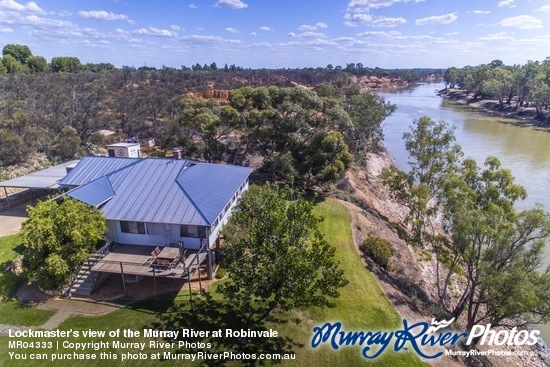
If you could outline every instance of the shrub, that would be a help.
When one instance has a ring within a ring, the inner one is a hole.
[[[376,263],[381,266],[385,268],[388,266],[390,259],[394,254],[394,250],[391,244],[387,240],[377,237],[370,237],[365,239],[360,247],[364,254],[372,259]]]
[[[53,201],[39,202],[36,206],[28,208],[29,218],[22,226],[22,241],[28,251],[25,257],[27,261],[26,268],[30,280],[36,283],[44,289],[56,289],[65,283],[84,261],[95,251],[96,247],[104,237],[106,230],[105,219],[100,211],[74,199],[66,198],[59,202]]]

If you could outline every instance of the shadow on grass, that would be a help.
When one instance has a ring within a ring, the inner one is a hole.
[[[163,294],[156,298],[152,298],[144,300],[133,302],[120,302],[121,306],[125,306],[126,308],[131,310],[135,312],[150,314],[154,314],[163,315],[169,313],[172,307],[175,303],[178,292],[170,292],[172,293]]]
[[[22,244],[21,244],[17,245],[17,246],[13,248],[13,251],[21,255],[26,249],[26,247]]]
[[[180,354],[195,353],[202,350],[208,353],[222,353],[227,352],[241,355],[240,362],[246,366],[262,365],[266,363],[273,364],[275,360],[263,360],[251,358],[242,358],[243,354],[254,355],[280,353],[278,354],[292,353],[294,347],[303,347],[303,345],[295,342],[289,337],[237,337],[225,334],[227,329],[240,332],[244,325],[250,325],[244,330],[263,331],[269,330],[267,323],[274,325],[286,323],[281,315],[270,315],[266,320],[254,320],[250,324],[250,316],[237,308],[233,303],[223,300],[215,300],[208,293],[198,299],[194,299],[192,310],[189,303],[176,304],[164,314],[159,317],[159,322],[154,324],[152,328],[160,330],[180,330],[178,341],[182,341],[176,353]],[[205,336],[182,337],[181,329],[191,329],[195,331],[211,331]],[[203,365],[210,366],[225,366],[231,358],[218,360],[202,360]],[[220,331],[221,337],[213,337],[212,331]],[[206,346],[200,346],[196,344],[205,342]],[[167,339],[170,343],[175,340]]]

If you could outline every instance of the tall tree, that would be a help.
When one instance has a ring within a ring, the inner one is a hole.
[[[27,58],[26,63],[31,73],[41,72],[45,72],[49,70],[49,67],[47,62],[45,58],[40,56],[31,56]]]
[[[472,158],[464,160],[460,171],[448,180],[444,191],[440,198],[444,213],[444,227],[450,239],[451,263],[444,276],[438,278],[441,305],[456,318],[466,311],[467,329],[471,329],[475,324],[490,323],[495,326],[524,324],[528,322],[549,321],[550,314],[550,266],[545,270],[540,269],[546,239],[550,237],[550,215],[540,208],[517,212],[513,204],[527,195],[524,188],[514,183],[514,179],[509,170],[502,168],[497,157],[488,157],[482,171]],[[465,274],[466,284],[461,289],[458,301],[451,301],[447,294],[449,281],[459,267]]]
[[[76,57],[54,57],[51,61],[51,70],[54,72],[66,72],[73,73],[77,72],[81,69],[81,65],[80,60]]]
[[[412,239],[414,243],[420,246],[430,245],[436,238],[437,234],[435,226],[438,212],[437,199],[442,190],[449,175],[456,171],[458,162],[462,154],[460,147],[455,144],[455,139],[452,128],[445,122],[436,122],[427,117],[422,117],[411,124],[411,131],[403,134],[405,145],[411,159],[409,163],[411,170],[406,174],[393,166],[388,170],[384,171],[382,177],[384,181],[390,188],[394,196],[403,204],[409,208],[409,213],[407,217],[407,222],[411,227],[413,235]]]
[[[410,208],[409,218],[413,219],[413,237],[417,243],[421,241],[436,253],[436,274],[439,303],[448,313],[457,318],[466,313],[467,329],[479,323],[491,323],[495,326],[547,321],[550,317],[550,267],[544,271],[540,269],[545,241],[550,235],[550,215],[540,208],[517,212],[513,204],[526,196],[525,190],[515,183],[510,171],[502,168],[498,159],[491,157],[487,159],[483,171],[471,157],[461,161],[460,148],[454,144],[454,134],[444,122],[436,123],[427,118],[420,118],[415,124],[412,132],[404,136],[410,156],[412,169],[408,174],[394,169],[384,172],[384,179],[398,198]],[[449,291],[451,282],[457,276],[462,276],[464,280],[457,296],[451,296]],[[443,252],[448,254],[445,267],[441,265]]]
[[[14,44],[5,45],[2,51],[3,56],[9,55],[13,57],[20,63],[25,64],[28,58],[32,56],[32,53],[28,46],[24,45]]]
[[[347,145],[345,143],[341,133],[337,132],[319,133],[310,140],[292,152],[295,160],[294,165],[299,176],[297,178],[302,182],[305,189],[309,188],[315,185],[323,186],[337,181],[350,167],[353,162],[353,155],[349,153]]]
[[[240,309],[249,311],[249,323],[265,319],[275,307],[287,311],[299,307],[331,305],[331,298],[338,296],[338,289],[347,284],[342,272],[334,258],[335,249],[324,239],[317,227],[320,220],[312,214],[313,204],[302,199],[287,202],[287,197],[292,196],[287,190],[279,190],[270,186],[260,187],[254,186],[243,196],[227,230],[229,281],[220,286],[220,290],[224,296],[238,304]],[[244,330],[248,325],[243,325]]]
[[[346,100],[346,110],[352,122],[345,131],[345,139],[351,151],[355,154],[359,161],[366,161],[366,153],[377,147],[378,143],[382,141],[383,135],[382,123],[386,117],[395,111],[395,107],[376,94],[368,92],[364,92],[360,93],[352,92]]]

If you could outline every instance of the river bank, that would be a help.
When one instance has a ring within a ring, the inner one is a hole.
[[[402,237],[403,223],[408,209],[395,201],[379,177],[382,170],[395,164],[385,147],[368,154],[366,167],[353,166],[338,185],[334,196],[345,201],[351,212],[353,237],[358,253],[363,257],[359,247],[364,239],[371,236],[384,238],[392,245],[395,253],[387,270],[379,267],[367,258],[363,258],[365,265],[371,270],[388,300],[401,316],[410,322],[429,322],[433,318],[440,320],[445,317],[437,305],[436,266],[435,257],[428,248],[421,249],[410,246]],[[542,343],[532,347],[499,346],[498,349],[507,353],[530,354],[523,356],[491,356],[487,359],[478,357],[474,358],[443,356],[434,361],[426,360],[430,364],[447,367],[464,366],[483,366],[487,362],[496,367],[520,366],[539,367],[547,366],[548,351]],[[458,289],[462,286],[459,277],[453,276],[453,288]],[[462,330],[465,326],[464,320],[459,320],[456,327]],[[485,346],[479,350],[488,350]]]
[[[547,113],[544,119],[538,118],[534,107],[516,107],[514,102],[510,105],[505,104],[501,105],[498,100],[491,100],[475,97],[472,95],[467,95],[465,90],[459,89],[443,89],[438,93],[442,97],[462,105],[466,105],[471,108],[490,115],[520,120],[513,124],[517,126],[531,126],[538,129],[550,132],[550,118]]]

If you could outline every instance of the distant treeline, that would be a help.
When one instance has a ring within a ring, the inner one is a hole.
[[[131,66],[123,66],[119,69],[128,69],[142,71],[153,71],[164,70],[175,71],[179,70],[183,71],[230,72],[240,72],[268,74],[282,74],[297,82],[307,84],[317,84],[320,77],[324,81],[342,72],[358,76],[372,76],[394,78],[399,78],[405,81],[413,82],[424,80],[433,75],[442,76],[444,69],[419,68],[415,69],[383,69],[378,67],[372,68],[366,67],[361,63],[347,63],[345,67],[338,65],[329,64],[325,67],[294,69],[247,69],[235,64],[220,66],[214,62],[201,64],[197,63],[190,66],[183,65],[178,69],[172,67],[164,66],[160,69],[150,66],[135,67]],[[58,72],[75,73],[89,71],[94,72],[109,71],[117,69],[112,63],[90,63],[82,64],[79,58],[66,56],[53,57],[49,64],[43,56],[34,56],[27,45],[9,44],[3,47],[0,63],[0,75],[20,73],[26,74],[33,73]],[[322,75],[310,75],[315,72]],[[294,80],[297,76],[300,80]]]
[[[544,119],[550,103],[550,57],[542,61],[529,61],[523,65],[506,65],[500,60],[495,60],[490,63],[476,66],[466,66],[462,68],[451,67],[445,71],[444,78],[446,85],[452,88],[457,86],[465,90],[467,94],[472,93],[475,97],[498,100],[501,106],[514,104],[516,108],[523,107],[534,107],[538,118]]]
[[[233,65],[218,66],[214,63],[181,68],[125,67],[118,68],[108,63],[82,65],[77,57],[54,57],[49,64],[44,57],[33,55],[28,47],[23,45],[8,45],[3,48],[0,75],[0,102],[0,167],[24,164],[31,156],[44,155],[55,160],[65,160],[95,152],[105,143],[99,132],[104,129],[115,131],[117,139],[136,137],[142,142],[153,138],[159,151],[151,153],[163,156],[165,150],[182,145],[187,157],[200,160],[241,164],[255,163],[271,179],[292,180],[303,187],[320,186],[333,182],[344,173],[354,160],[364,160],[365,151],[375,148],[382,137],[381,123],[395,108],[376,95],[362,91],[373,75],[384,87],[396,81],[401,85],[443,74],[443,70],[422,69],[398,70],[371,69],[355,63],[339,66],[299,69],[246,69]]]

